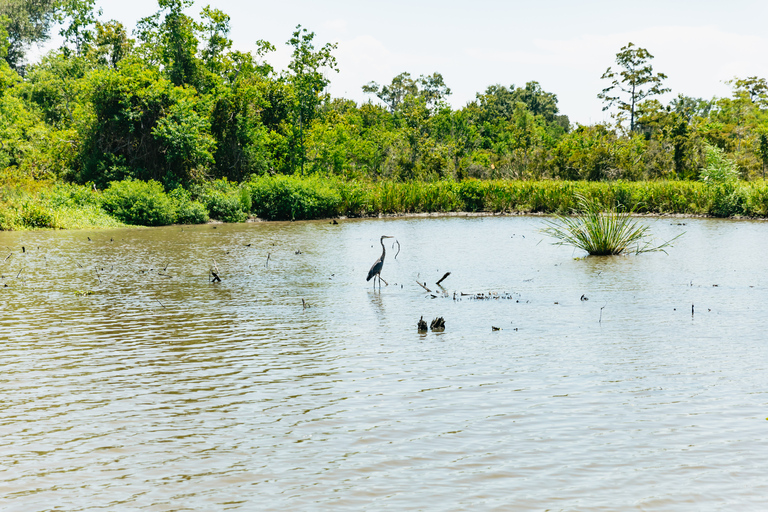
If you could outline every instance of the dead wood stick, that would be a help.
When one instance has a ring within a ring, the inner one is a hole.
[[[440,286],[441,282],[447,278],[451,273],[452,272],[446,272],[441,279],[436,282],[436,285],[439,286]]]
[[[417,284],[423,288],[428,292],[431,293],[431,290],[426,287],[425,284],[420,283],[418,280],[416,280]]]

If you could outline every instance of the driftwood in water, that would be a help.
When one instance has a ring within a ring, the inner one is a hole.
[[[426,287],[425,284],[420,283],[418,280],[416,280],[417,284],[423,288],[428,292],[431,293],[431,290]]]
[[[433,320],[430,325],[430,329],[434,332],[441,332],[445,330],[445,321],[443,317],[438,317]]]
[[[436,282],[436,285],[439,286],[440,286],[442,281],[445,280],[449,275],[450,277],[451,272],[446,272],[441,279]]]
[[[212,279],[210,279],[210,282],[221,282],[221,279],[218,274],[219,270],[215,260],[212,260],[213,264],[210,268],[210,274],[212,277]]]

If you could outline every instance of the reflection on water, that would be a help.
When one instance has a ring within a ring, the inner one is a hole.
[[[478,217],[251,224],[82,232],[0,233],[0,338],[2,342],[0,432],[0,508],[7,510],[332,510],[652,510],[761,509],[768,490],[768,465],[761,449],[768,437],[768,352],[765,345],[767,286],[762,266],[768,243],[765,223],[704,220],[647,220],[660,240],[687,232],[668,253],[594,259],[542,239],[540,218]],[[379,236],[395,234],[403,250],[388,250],[382,274],[390,285],[374,291],[364,276],[380,253]],[[445,317],[445,333],[417,334],[419,317]],[[209,270],[215,263],[223,282],[211,284]],[[448,271],[444,292],[433,284]]]

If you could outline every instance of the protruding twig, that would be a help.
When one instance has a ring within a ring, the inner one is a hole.
[[[418,280],[416,280],[417,284],[423,288],[428,292],[431,293],[431,290],[426,287],[425,284],[420,283]]]
[[[267,260],[266,258],[265,268],[267,268],[268,269],[270,257],[271,255],[271,253],[268,253]]]
[[[213,279],[209,282],[221,282],[221,279],[218,274],[219,270],[217,265],[214,258],[213,260],[212,258],[213,264],[210,269],[210,273],[213,277]]]
[[[452,272],[446,272],[441,279],[436,282],[436,285],[439,286],[440,286],[442,281],[446,279],[451,273]]]
[[[599,323],[601,323],[602,316],[602,312],[605,307],[607,306],[607,301],[606,304],[604,306],[600,308],[600,312]]]
[[[401,247],[400,249],[400,244],[398,240],[396,238],[395,243],[397,244],[398,248],[398,249],[394,257],[395,260],[399,254]],[[394,243],[393,246],[394,248]]]

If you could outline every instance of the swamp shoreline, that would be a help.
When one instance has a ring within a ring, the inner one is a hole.
[[[731,182],[714,184],[690,181],[597,182],[569,181],[477,180],[420,182],[376,181],[353,181],[321,176],[276,175],[257,177],[239,184],[222,180],[184,189],[165,190],[160,183],[131,180],[112,183],[101,192],[91,185],[78,185],[60,182],[3,182],[0,188],[0,230],[107,228],[129,225],[152,226],[183,224],[203,224],[210,221],[237,223],[249,220],[306,220],[444,215],[469,216],[570,214],[578,210],[577,197],[584,197],[605,209],[630,212],[634,215],[761,219],[768,218],[768,186],[764,180]]]

